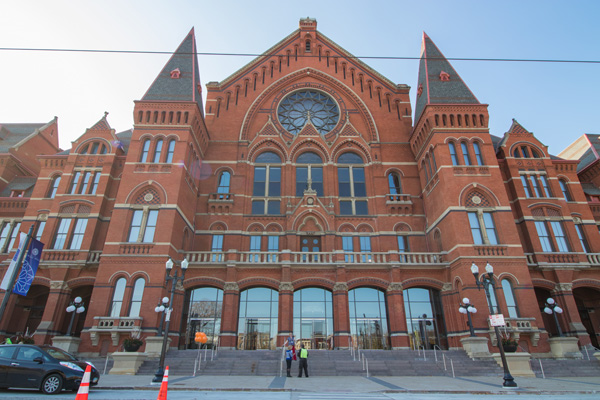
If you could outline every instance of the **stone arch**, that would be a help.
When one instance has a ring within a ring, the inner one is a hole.
[[[394,173],[398,173],[400,177],[404,177],[405,175],[403,171],[400,168],[396,167],[390,167],[384,172],[384,176],[387,177],[389,174]]]
[[[270,138],[266,138],[253,145],[250,149],[248,153],[248,161],[253,163],[255,158],[261,153],[267,151],[271,151],[277,154],[281,157],[282,163],[286,163],[289,159],[286,151],[284,146],[280,143]]]
[[[278,292],[280,283],[279,281],[271,278],[263,277],[248,277],[250,278],[245,278],[237,282],[240,292],[249,289],[257,287],[265,287],[274,290]]]
[[[168,203],[168,197],[167,192],[163,186],[159,183],[150,179],[149,181],[142,182],[135,186],[129,193],[126,198],[125,203],[128,204],[135,204],[136,201],[141,195],[143,199],[145,195],[149,193],[153,195],[153,198],[149,201],[145,202],[151,204],[164,204]],[[157,201],[154,193],[155,193],[159,196]],[[153,192],[147,191],[152,188],[155,191]]]
[[[248,232],[261,232],[265,231],[265,227],[261,223],[255,222],[249,225],[246,230]]]
[[[438,290],[442,290],[443,286],[444,286],[444,282],[430,278],[426,278],[419,277],[415,278],[411,278],[406,280],[401,283],[404,289],[409,289],[415,287],[423,287],[430,288]]]
[[[290,159],[293,163],[302,153],[311,151],[321,156],[323,160],[323,164],[331,162],[331,158],[329,153],[325,146],[320,141],[310,138],[306,138],[294,145],[290,151]]]
[[[577,279],[572,282],[572,289],[587,288],[593,288],[599,290],[600,290],[600,280],[592,279],[589,278],[585,279]]]
[[[185,290],[189,290],[201,287],[211,287],[223,290],[226,282],[220,279],[204,276],[199,276],[201,277],[196,277],[184,280],[183,286]]]
[[[209,227],[209,231],[227,231],[228,229],[227,225],[225,222],[221,221],[214,221]]]
[[[292,225],[297,232],[302,232],[305,227],[305,231],[309,231],[308,227],[315,226],[319,228],[318,230],[313,230],[316,232],[324,232],[329,230],[329,226],[328,222],[319,212],[312,210],[306,210],[297,216],[293,222]]]
[[[537,279],[532,279],[532,283],[534,287],[537,287],[545,289],[549,291],[553,291],[555,288],[555,282],[545,279],[535,278]]]
[[[119,278],[124,277],[128,283],[131,276],[128,272],[123,270],[120,270],[115,272],[109,277],[108,281],[110,286],[114,286]]]
[[[263,104],[272,96],[276,95],[273,102],[277,102],[291,91],[304,87],[308,88],[313,87],[326,91],[330,95],[340,104],[341,100],[340,114],[342,114],[346,107],[338,93],[341,93],[351,99],[369,128],[368,141],[375,141],[380,140],[374,118],[366,104],[363,101],[352,89],[339,80],[332,76],[321,71],[307,67],[284,76],[274,82],[259,95],[248,109],[243,121],[240,131],[240,140],[248,140],[249,131],[251,123],[259,112]],[[321,81],[326,85],[310,82],[294,85],[294,82],[307,76]],[[343,118],[341,118],[336,128],[340,128],[343,124]],[[273,103],[270,108],[274,109]]]
[[[513,152],[516,147],[522,146],[526,146],[531,147],[540,152],[541,157],[546,157],[546,152],[536,144],[533,143],[528,141],[521,140],[514,143],[510,146],[508,155],[512,156]]]
[[[83,286],[94,286],[96,279],[95,277],[78,277],[80,278],[75,278],[70,280],[66,282],[68,286],[70,289],[74,289]]]
[[[500,205],[500,202],[496,195],[488,188],[478,183],[472,183],[463,187],[459,195],[459,204],[460,204],[466,207],[496,207]]]
[[[278,223],[274,222],[272,222],[267,225],[264,230],[268,232],[283,232],[284,230],[282,225]]]
[[[408,224],[404,222],[399,222],[395,224],[393,229],[395,233],[412,232],[412,229],[409,224]]]
[[[353,224],[349,223],[342,223],[338,228],[338,232],[345,233],[349,233],[357,231]]]
[[[455,276],[454,280],[453,281],[453,289],[456,291],[465,286],[460,276]],[[459,285],[460,283],[460,287]]]
[[[366,233],[370,233],[374,232],[374,230],[372,226],[366,223],[362,223],[357,226],[356,231],[359,232]]]
[[[349,152],[354,152],[360,154],[362,159],[365,161],[364,164],[368,164],[372,163],[371,154],[366,146],[352,139],[345,139],[336,145],[332,152],[331,158],[333,162],[337,163],[337,159],[344,153]]]
[[[132,273],[130,279],[131,283],[134,283],[137,279],[141,277],[145,278],[146,282],[146,285],[150,283],[151,281],[150,275],[145,271],[144,271],[139,270]]]
[[[36,275],[33,280],[32,283],[32,285],[38,285],[48,287],[50,288],[51,286],[51,282],[52,282],[50,278],[43,277],[39,276]]]
[[[385,280],[379,278],[371,277],[362,277],[356,278],[351,280],[347,282],[348,290],[356,289],[362,287],[367,287],[376,289],[385,292],[389,286],[389,282]]]
[[[335,283],[331,280],[324,278],[310,277],[305,278],[301,278],[291,282],[294,288],[294,291],[310,287],[316,287],[332,291]]]
[[[77,146],[75,153],[79,153],[80,149],[82,149],[85,145],[98,141],[107,146],[107,153],[112,153],[112,144],[107,140],[103,138],[99,137],[93,137],[85,140]],[[96,156],[100,156],[102,154],[93,154]]]
[[[224,172],[229,172],[231,175],[232,176],[234,175],[234,171],[231,167],[227,166],[221,166],[219,167],[213,171],[213,175],[217,177],[218,177]]]
[[[514,274],[507,272],[503,272],[499,274],[498,275],[497,279],[500,284],[502,279],[508,279],[514,284],[519,285],[520,283],[518,279]]]

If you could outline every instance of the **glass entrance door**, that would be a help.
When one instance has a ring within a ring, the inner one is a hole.
[[[386,349],[387,347],[386,340],[380,319],[356,318],[356,326],[359,345],[361,349]]]
[[[294,294],[294,334],[299,344],[304,344],[307,349],[333,349],[333,318],[332,295],[329,291],[319,288],[306,288],[298,290]]]
[[[271,324],[271,320],[267,318],[247,318],[246,320],[245,335],[244,340],[240,347],[246,350],[268,349],[272,349]]]
[[[220,331],[220,320],[215,321],[215,319],[211,318],[192,318],[189,322],[189,331],[188,344],[187,348],[193,349],[198,348],[198,344],[194,341],[196,332],[204,332],[208,339],[206,344],[207,348],[211,348],[215,344],[218,339],[218,335]]]
[[[330,343],[328,342],[326,321],[323,317],[322,319],[303,319],[301,323],[301,335],[300,340],[301,344],[304,344],[307,349],[330,349]]]

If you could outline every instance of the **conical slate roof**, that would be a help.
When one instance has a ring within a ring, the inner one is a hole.
[[[203,110],[200,90],[200,77],[196,53],[196,45],[194,33],[194,29],[192,28],[150,87],[142,99],[146,101],[182,101],[186,102],[193,101],[197,103],[201,111]]]
[[[480,104],[479,102],[449,62],[429,37],[423,32],[423,37],[417,89],[418,95],[415,108],[415,121],[418,121],[426,105],[431,104]]]

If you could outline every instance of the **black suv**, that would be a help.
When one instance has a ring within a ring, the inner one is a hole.
[[[78,389],[87,365],[92,365],[90,385],[97,385],[99,380],[99,372],[92,364],[79,360],[72,355],[60,349],[45,345],[41,346],[21,344],[17,345],[0,345],[0,388],[33,388],[38,389],[47,394],[53,394],[58,393],[63,389],[74,391]]]

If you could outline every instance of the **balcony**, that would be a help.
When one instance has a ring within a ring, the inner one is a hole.
[[[565,252],[545,252],[541,253],[525,253],[528,265],[549,268],[587,268],[593,265],[600,265],[600,254],[594,253],[585,254],[587,253]]]
[[[7,197],[3,198],[0,198],[0,209],[2,209],[3,213],[14,213],[23,214],[28,206],[29,198],[17,197]]]
[[[90,334],[93,346],[97,346],[99,341],[99,336],[102,334],[110,334],[114,346],[118,345],[121,334],[131,335],[132,333],[141,331],[143,317],[104,317],[96,316],[94,319],[94,324],[88,331]]]
[[[387,194],[386,197],[386,205],[390,214],[395,215],[409,215],[413,213],[413,204],[411,199],[411,195],[407,194]]]
[[[153,247],[154,247],[153,244],[130,243],[132,244],[122,244],[119,249],[119,253],[122,254],[149,254]]]
[[[537,346],[540,336],[541,331],[535,324],[535,318],[509,318],[505,318],[505,328],[501,327],[501,331],[505,333],[518,342],[521,335],[522,336],[529,336],[533,346]],[[497,346],[497,338],[494,330],[490,323],[488,317],[489,331],[492,346]]]
[[[341,251],[329,252],[294,252],[287,250],[276,252],[252,252],[231,250],[226,252],[186,252],[186,257],[191,264],[210,264],[214,265],[225,264],[251,264],[274,265],[288,264],[293,265],[329,265],[340,264],[361,266],[372,265],[383,265],[398,264],[410,266],[436,265],[441,266],[447,266],[442,254],[434,253],[400,253],[396,251],[384,252],[345,252]]]
[[[73,250],[54,250],[51,249],[47,250],[43,250],[41,260],[46,263],[60,263],[69,262],[85,264],[95,264],[99,263],[102,251]]]

